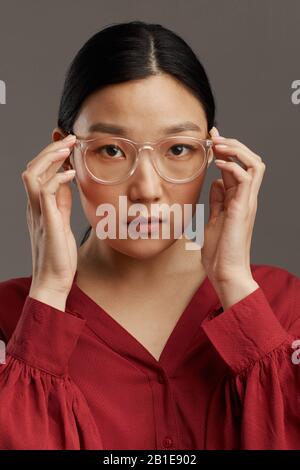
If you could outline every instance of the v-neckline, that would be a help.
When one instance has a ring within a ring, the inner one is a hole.
[[[207,314],[221,305],[216,293],[207,275],[199,285],[178,319],[166,342],[158,360],[156,359],[144,345],[124,327],[107,312],[103,307],[94,300],[78,286],[76,282],[78,271],[76,270],[70,293],[67,300],[66,308],[75,310],[85,318],[88,326],[100,340],[124,356],[139,362],[143,362],[156,368],[162,368],[175,369],[184,358],[193,339],[201,333],[201,324]]]

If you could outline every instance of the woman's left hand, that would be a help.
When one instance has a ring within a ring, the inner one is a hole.
[[[250,265],[250,255],[251,241],[257,208],[257,197],[266,167],[260,157],[236,139],[221,137],[215,127],[210,132],[213,143],[213,151],[215,156],[225,160],[225,164],[215,161],[222,174],[222,178],[214,181],[211,186],[209,199],[210,211],[210,216],[204,231],[204,241],[201,258],[209,278],[213,283],[215,287],[227,285],[234,285],[239,283],[253,281]],[[244,168],[234,161],[230,161],[230,157],[235,157],[243,164]]]

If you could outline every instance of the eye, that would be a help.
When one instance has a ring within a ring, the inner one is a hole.
[[[180,157],[185,156],[189,153],[188,152],[193,150],[194,149],[193,146],[188,145],[184,144],[176,144],[170,148],[170,150],[175,149],[175,154],[174,154],[170,156],[176,157]],[[182,153],[182,149],[186,149],[186,152],[184,153]]]
[[[120,157],[125,156],[123,152],[118,146],[113,145],[109,144],[111,145],[106,145],[98,147],[96,147],[93,151],[96,155],[102,157],[110,159],[115,159]],[[123,154],[121,155],[119,154],[118,156],[117,152],[119,151]]]

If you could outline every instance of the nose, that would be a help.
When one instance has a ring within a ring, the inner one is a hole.
[[[160,176],[157,172],[153,164],[151,157],[152,148],[145,145],[139,152],[137,166],[134,173],[129,179],[131,198],[134,200],[148,200],[146,201],[156,200],[160,198],[162,191],[162,180]]]

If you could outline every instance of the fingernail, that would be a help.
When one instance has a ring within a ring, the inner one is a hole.
[[[213,126],[213,129],[216,134],[216,137],[220,135],[219,131],[216,126]]]
[[[212,138],[215,131],[216,133],[217,131],[215,127],[212,127],[209,132],[208,135],[209,133],[210,138]]]
[[[68,136],[63,139],[66,141],[70,141],[75,140],[76,136],[71,134],[68,135]]]
[[[63,149],[58,149],[58,152],[65,153],[70,152],[70,148],[61,148]]]
[[[219,135],[217,136],[213,136],[212,138],[217,141],[219,141],[220,139],[220,141],[225,139],[225,137]]]
[[[214,146],[218,149],[226,149],[229,147],[227,145],[217,144]]]
[[[215,159],[215,163],[218,164],[222,164],[227,163],[225,160],[219,159]]]

